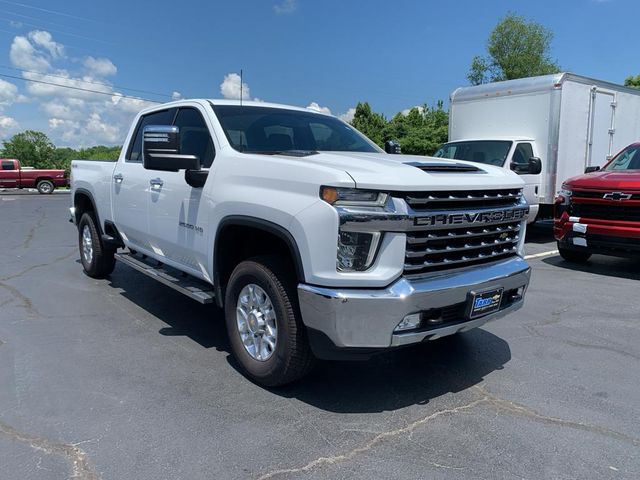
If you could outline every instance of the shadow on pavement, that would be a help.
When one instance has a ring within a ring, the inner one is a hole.
[[[527,226],[527,230],[525,239],[526,243],[545,244],[543,243],[555,242],[553,234],[553,220],[541,220]]]
[[[432,399],[447,393],[462,391],[481,382],[486,375],[503,368],[512,356],[506,341],[482,329],[476,329],[463,334],[381,354],[367,361],[349,362],[319,362],[309,376],[290,386],[270,390],[276,395],[299,400],[324,410],[344,413],[389,411],[416,404],[426,404]],[[109,280],[112,287],[123,290],[119,293],[169,326],[159,330],[161,335],[186,336],[205,348],[213,348],[230,353],[222,311],[211,305],[201,305],[125,266],[119,264]],[[241,374],[237,363],[230,354],[227,358],[229,365]]]
[[[576,271],[612,277],[636,280],[640,280],[640,259],[629,259],[599,255],[593,255],[587,263],[574,263],[563,260],[559,255],[546,258],[542,260],[545,264],[569,270]]]

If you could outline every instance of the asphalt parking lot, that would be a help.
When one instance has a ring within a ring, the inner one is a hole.
[[[327,362],[319,365],[307,380],[283,389],[267,390],[254,385],[238,373],[229,351],[220,311],[200,305],[120,264],[108,280],[92,280],[81,272],[74,228],[68,221],[68,194],[48,196],[3,194],[0,203],[0,479],[291,479],[380,478],[391,479],[564,478],[640,479],[640,262],[597,256],[579,268],[563,262],[554,250],[549,223],[530,228],[527,250],[534,270],[525,307],[514,315],[453,338],[387,354],[362,363]]]

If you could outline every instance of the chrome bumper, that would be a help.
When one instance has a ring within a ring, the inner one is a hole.
[[[415,280],[400,278],[385,289],[335,289],[302,284],[298,285],[298,294],[303,321],[307,328],[322,333],[338,348],[385,348],[421,342],[426,339],[433,339],[471,329],[519,309],[523,304],[524,296],[498,311],[473,320],[452,322],[443,325],[401,333],[394,333],[394,329],[405,316],[433,309],[439,309],[467,302],[469,292],[486,290],[501,287],[506,291],[521,288],[525,291],[530,279],[530,267],[521,257],[514,257],[504,261],[457,272],[446,272]]]

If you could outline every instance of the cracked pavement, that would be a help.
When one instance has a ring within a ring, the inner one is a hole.
[[[320,479],[389,479],[566,478],[631,479],[640,478],[640,303],[637,298],[640,262],[596,256],[587,266],[569,266],[555,254],[530,259],[534,274],[524,309],[510,316],[459,336],[379,356],[366,363],[322,362],[306,380],[283,389],[265,390],[241,377],[230,357],[220,311],[196,303],[120,264],[108,280],[93,280],[83,275],[78,260],[75,229],[67,222],[69,195],[56,195],[0,195],[0,232],[4,247],[0,257],[0,478],[15,479]],[[528,255],[554,250],[549,223],[530,228],[527,245]]]

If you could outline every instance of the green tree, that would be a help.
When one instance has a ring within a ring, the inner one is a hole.
[[[625,79],[624,84],[626,86],[633,88],[640,89],[640,75],[635,75],[637,76],[630,76]]]
[[[2,156],[6,158],[16,158],[25,166],[31,166],[37,168],[55,168],[55,146],[50,140],[45,133],[31,130],[26,131],[15,135],[10,139],[3,142],[3,147]]]
[[[560,66],[550,57],[551,42],[553,38],[553,31],[534,21],[529,21],[524,17],[514,13],[509,13],[499,21],[489,37],[487,45],[488,57],[476,56],[473,60],[467,78],[474,86],[489,81],[500,81],[556,73],[560,71]]]
[[[356,110],[351,124],[357,129],[378,145],[383,146],[385,140],[383,132],[387,122],[383,115],[373,112],[368,102],[359,102],[356,107]]]

